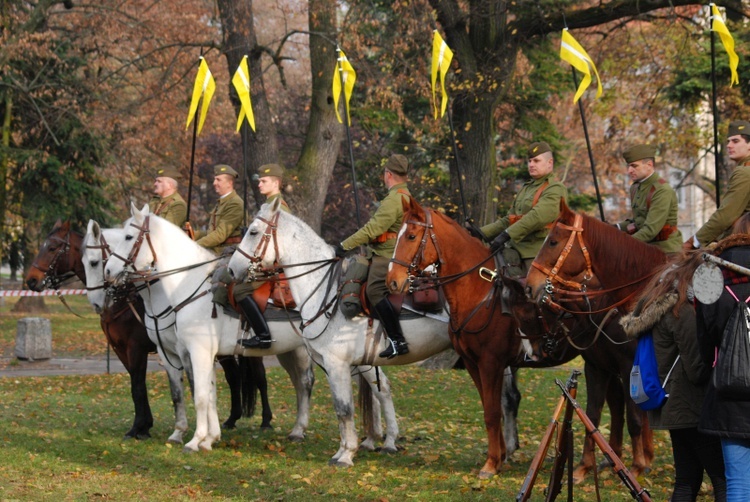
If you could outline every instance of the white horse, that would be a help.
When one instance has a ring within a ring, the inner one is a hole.
[[[351,466],[357,447],[357,438],[353,418],[354,409],[351,382],[351,367],[355,365],[401,365],[419,361],[451,347],[448,331],[447,316],[432,316],[416,315],[411,319],[402,317],[401,322],[409,348],[408,354],[391,359],[379,358],[378,353],[385,349],[387,340],[377,320],[371,327],[368,318],[359,315],[349,321],[334,304],[338,284],[328,282],[333,275],[334,251],[308,225],[291,214],[279,211],[278,199],[271,204],[264,204],[228,264],[231,275],[238,279],[246,278],[248,270],[255,270],[259,267],[272,268],[276,262],[285,270],[295,302],[300,308],[303,321],[303,337],[315,362],[324,368],[332,391],[334,408],[338,417],[341,436],[340,448],[330,462],[340,466]],[[390,451],[395,451],[396,430],[388,430],[385,443]],[[390,388],[382,386],[383,392],[390,392]]]
[[[246,356],[277,355],[280,362],[289,374],[297,392],[298,416],[289,439],[302,439],[308,423],[311,391],[314,380],[313,363],[293,324],[286,321],[269,323],[275,341],[270,349],[238,349],[237,342],[242,334],[239,320],[225,313],[221,307],[214,306],[210,292],[210,275],[216,265],[217,257],[191,240],[182,230],[158,216],[151,215],[147,205],[140,211],[132,206],[132,217],[125,224],[125,238],[117,248],[105,267],[105,279],[110,280],[125,281],[129,275],[152,283],[149,287],[154,312],[164,312],[170,309],[175,312],[176,338],[192,365],[194,381],[194,399],[196,411],[196,428],[194,436],[185,446],[186,450],[210,450],[213,443],[220,438],[216,405],[215,378],[213,360],[217,354],[233,354],[239,351]],[[372,428],[367,445],[374,445],[375,437],[380,431]],[[379,407],[373,406],[372,413],[379,413]]]
[[[106,293],[106,285],[104,279],[104,267],[111,250],[118,246],[125,236],[125,230],[117,228],[101,229],[97,222],[90,220],[83,240],[82,261],[86,275],[87,298],[98,314],[109,302]],[[170,443],[181,444],[188,425],[184,400],[184,387],[182,381],[182,361],[179,350],[175,342],[174,331],[173,327],[164,322],[160,327],[160,333],[157,337],[154,320],[151,316],[147,316],[144,320],[149,337],[155,344],[168,376],[171,394],[175,415],[175,429],[168,439]],[[190,367],[185,367],[190,379]]]

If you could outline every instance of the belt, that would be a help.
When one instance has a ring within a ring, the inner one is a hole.
[[[398,234],[399,233],[393,232],[384,232],[384,233],[378,236],[371,241],[374,243],[384,243],[389,240],[397,238]]]
[[[664,241],[668,239],[672,233],[676,232],[679,228],[675,225],[664,225],[664,226],[657,235],[654,241]]]

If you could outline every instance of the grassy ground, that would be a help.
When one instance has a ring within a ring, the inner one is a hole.
[[[291,444],[285,439],[294,421],[295,401],[292,386],[282,368],[268,369],[275,428],[271,433],[258,430],[260,418],[243,419],[236,430],[225,432],[213,451],[190,455],[164,443],[172,429],[173,417],[166,378],[162,373],[149,373],[149,395],[156,419],[151,441],[122,441],[133,417],[128,375],[0,378],[0,443],[4,455],[0,465],[0,501],[11,500],[305,500],[315,495],[330,500],[514,500],[559,396],[554,379],[566,380],[575,364],[559,370],[520,370],[519,385],[524,396],[519,416],[520,450],[505,464],[501,474],[485,482],[475,477],[486,456],[486,439],[478,395],[466,371],[429,371],[415,367],[389,368],[401,432],[400,451],[394,455],[360,452],[353,468],[340,470],[326,464],[338,447],[338,429],[324,375],[318,370],[310,427],[304,444]],[[93,314],[83,323],[50,300],[55,354],[103,353],[105,346]],[[667,500],[673,474],[668,436],[656,432],[656,461],[651,472],[639,481],[650,490],[654,500]],[[602,501],[631,500],[630,495],[610,469],[600,475]],[[15,329],[7,333],[14,318],[8,312],[11,300],[0,306],[1,346],[4,353],[12,352]],[[597,500],[591,477],[574,489],[575,500]],[[534,487],[532,500],[542,500],[550,465],[548,460]],[[223,379],[219,377],[219,417],[226,418],[229,402]],[[584,427],[575,421],[576,452],[580,452]],[[82,314],[91,313],[80,297],[72,308]],[[586,402],[583,381],[579,392],[580,402]]]

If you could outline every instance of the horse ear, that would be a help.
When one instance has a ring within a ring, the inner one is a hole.
[[[566,219],[568,219],[575,214],[574,213],[569,207],[566,202],[566,199],[563,197],[561,197],[560,202],[560,216],[561,218],[565,217],[569,217]]]
[[[134,203],[131,200],[131,216],[135,217],[138,212],[138,210]]]
[[[145,216],[149,215],[150,213],[150,208],[148,204],[149,203],[146,203],[141,210],[141,213]]]
[[[271,206],[271,210],[272,214],[273,214],[279,211],[281,206],[281,197],[277,197],[272,203]]]
[[[93,236],[95,242],[100,240],[101,229],[98,223],[94,219],[90,219],[88,223],[87,229],[87,233]]]

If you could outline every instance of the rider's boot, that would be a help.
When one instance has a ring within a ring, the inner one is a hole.
[[[400,324],[398,314],[388,298],[383,298],[375,307],[375,311],[383,326],[389,338],[389,344],[386,349],[379,354],[379,357],[390,359],[399,355],[403,355],[409,352]]]
[[[249,323],[254,334],[251,338],[238,340],[238,344],[245,348],[256,349],[266,349],[270,347],[272,342],[268,325],[255,300],[250,295],[237,302],[240,307],[246,319]]]

